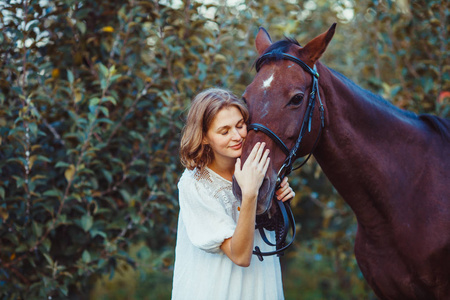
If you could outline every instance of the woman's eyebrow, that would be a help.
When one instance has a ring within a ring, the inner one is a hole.
[[[224,125],[224,126],[219,127],[215,130],[218,131],[219,131],[223,129],[228,129],[232,126],[228,125]],[[244,119],[243,118],[241,119],[237,122],[235,123],[238,124],[242,122],[244,122]]]
[[[219,127],[215,130],[217,131],[221,131],[221,130],[230,128],[230,126],[229,125],[225,125],[220,127]]]

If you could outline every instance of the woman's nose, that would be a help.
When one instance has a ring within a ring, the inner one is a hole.
[[[238,129],[236,128],[233,129],[233,134],[232,138],[236,140],[241,140],[242,138],[242,137]]]

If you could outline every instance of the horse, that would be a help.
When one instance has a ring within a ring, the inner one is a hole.
[[[243,94],[243,100],[248,104],[251,122],[241,158],[244,163],[255,142],[265,142],[270,152],[271,161],[258,195],[257,214],[270,211],[275,188],[280,179],[292,170],[292,164],[295,159],[312,154],[327,177],[355,214],[357,221],[357,231],[354,244],[354,251],[357,263],[366,281],[380,299],[450,299],[450,120],[426,114],[418,115],[396,107],[384,99],[360,87],[338,72],[327,67],[319,61],[334,35],[336,23],[327,30],[311,40],[303,48],[295,39],[287,38],[273,43],[267,31],[261,27],[255,38],[256,49],[260,57],[256,62],[257,73]],[[239,185],[233,179],[233,193],[241,200]]]

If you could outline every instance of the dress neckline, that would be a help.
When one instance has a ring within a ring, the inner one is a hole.
[[[218,177],[226,182],[230,184],[232,184],[232,181],[229,180],[223,177],[211,169],[207,166],[205,166],[205,169],[209,170],[207,171],[209,172],[213,174],[214,174],[214,176]]]

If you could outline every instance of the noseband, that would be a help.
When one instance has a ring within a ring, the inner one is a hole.
[[[256,62],[255,66],[257,73],[264,63],[270,60],[275,60],[280,59],[292,61],[303,68],[303,70],[312,75],[313,80],[307,108],[303,117],[302,124],[298,138],[293,148],[289,150],[285,144],[272,130],[261,124],[253,123],[248,126],[248,130],[260,131],[267,135],[284,153],[286,157],[277,175],[276,189],[278,189],[280,184],[284,177],[291,173],[291,171],[300,168],[308,161],[315,149],[324,127],[324,108],[320,96],[318,88],[318,81],[319,75],[314,64],[314,69],[310,68],[306,63],[292,55],[285,53],[280,53],[270,52],[261,56]],[[278,205],[278,209],[283,219],[280,225],[275,225],[276,237],[276,244],[270,243],[267,238],[264,232],[263,225],[257,223],[256,227],[259,231],[264,241],[271,246],[276,246],[276,251],[262,253],[258,247],[255,247],[254,253],[262,262],[263,256],[274,255],[280,255],[293,243],[295,236],[295,222],[292,211],[288,202],[275,201]],[[311,126],[316,96],[319,101],[321,124],[318,135],[310,152],[305,160],[298,166],[293,169],[293,164],[297,157],[297,152],[299,149],[301,141],[306,132],[306,127],[308,127],[308,132],[311,132]],[[292,239],[289,244],[285,245],[285,241],[289,227],[289,221],[291,224],[292,232]]]

